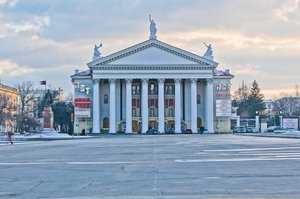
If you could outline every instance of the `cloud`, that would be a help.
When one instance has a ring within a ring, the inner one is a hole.
[[[43,29],[45,27],[50,25],[50,18],[47,16],[35,16],[30,20],[18,22],[15,22],[5,23],[4,26],[5,27],[9,30],[17,34],[19,33],[26,32],[34,34],[40,33]]]
[[[20,66],[15,63],[11,60],[5,59],[1,60],[0,61],[0,74],[1,76],[10,77],[15,77],[23,75],[31,74],[33,73],[33,69],[29,69],[25,67]]]
[[[191,42],[192,43],[198,42],[200,45],[204,41],[218,44],[218,46],[227,46],[231,48],[240,49],[254,48],[258,49],[267,50],[273,51],[277,49],[291,49],[300,48],[300,38],[298,37],[293,38],[275,37],[271,35],[258,35],[250,36],[244,33],[235,30],[225,29],[220,28],[218,29],[202,29],[191,31],[174,32],[174,34],[169,33],[161,35],[163,39],[170,40],[181,43]]]
[[[0,7],[3,6],[11,7],[15,7],[18,1],[16,0],[0,0]]]
[[[299,13],[300,1],[300,0],[289,0],[284,3],[278,8],[273,11],[274,15],[278,18],[284,21],[291,21],[289,20],[294,19],[295,15],[293,14],[297,14],[298,11]]]

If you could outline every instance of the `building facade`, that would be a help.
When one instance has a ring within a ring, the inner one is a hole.
[[[14,132],[16,127],[16,115],[18,110],[19,94],[17,89],[0,83],[0,132],[7,132],[11,131]]]
[[[230,82],[233,77],[228,71],[217,71],[218,62],[213,61],[211,45],[207,46],[208,50],[203,57],[173,46],[158,40],[155,36],[151,35],[149,39],[145,41],[101,58],[98,50],[102,45],[96,46],[93,61],[87,64],[90,70],[78,72],[71,76],[75,91],[75,108],[74,129],[75,133],[80,133],[83,129],[87,132],[97,133],[104,132],[114,133],[118,132],[133,133],[145,133],[150,128],[158,129],[162,133],[173,127],[176,133],[180,133],[188,129],[195,133],[204,128],[209,132],[230,132],[231,109]]]

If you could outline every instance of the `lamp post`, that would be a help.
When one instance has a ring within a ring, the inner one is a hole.
[[[281,109],[279,112],[280,124],[281,129],[283,126],[283,114],[282,116],[283,112]]]
[[[259,116],[259,111],[254,112],[256,113],[255,120],[255,127],[258,132],[260,129]]]

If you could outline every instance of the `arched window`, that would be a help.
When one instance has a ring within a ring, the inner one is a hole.
[[[103,120],[103,128],[109,128],[109,118],[105,117]]]

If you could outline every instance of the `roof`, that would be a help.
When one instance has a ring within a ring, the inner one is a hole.
[[[216,67],[218,63],[195,54],[184,50],[173,46],[163,42],[156,39],[150,39],[140,43],[116,52],[104,57],[102,57],[87,64],[90,68],[96,66],[106,65],[112,62],[128,56],[139,52],[148,48],[153,47],[163,50],[167,52],[191,61],[195,63],[195,64],[208,65]]]

